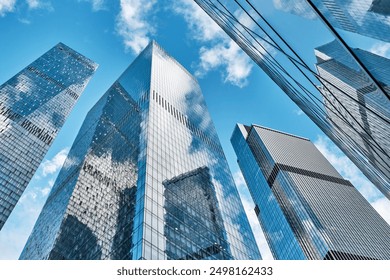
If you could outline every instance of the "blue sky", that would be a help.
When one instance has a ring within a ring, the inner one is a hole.
[[[18,204],[0,233],[0,259],[14,259],[18,258],[52,185],[87,112],[93,105],[126,68],[149,41],[154,39],[186,68],[192,73],[197,76],[219,136],[256,234],[262,255],[266,259],[271,258],[253,211],[253,206],[236,162],[236,158],[230,143],[230,137],[236,122],[247,124],[254,123],[306,137],[312,140],[344,177],[350,180],[385,218],[390,223],[390,204],[302,112],[219,28],[192,0],[167,1],[125,0],[120,1],[96,0],[0,0],[0,16],[1,52],[0,83],[4,82],[56,44],[62,42],[98,63],[99,67],[59,134]],[[273,19],[276,25],[287,20],[296,21],[308,20],[291,14],[290,0],[274,0],[267,3],[277,6],[283,4]],[[374,43],[369,47],[374,48],[383,55],[389,55],[389,45]],[[314,64],[314,55],[312,49],[304,49],[308,61]],[[306,31],[320,40],[326,40],[326,34],[315,34],[314,28]]]

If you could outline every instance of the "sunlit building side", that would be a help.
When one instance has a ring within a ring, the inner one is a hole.
[[[0,231],[54,140],[69,114],[97,68],[97,64],[62,43],[59,43],[6,82],[0,86],[0,227]]]
[[[304,138],[256,125],[246,126],[239,123],[235,128],[231,140],[237,156],[239,165],[256,206],[255,211],[263,230],[272,253],[275,259],[315,259],[338,260],[390,259],[390,245],[387,240],[390,233],[390,227],[349,181],[343,179],[340,175],[311,142]]]
[[[155,43],[151,42],[92,109],[88,114],[29,239],[21,255],[21,259],[168,259],[260,259],[261,257],[213,124],[204,101],[198,82],[182,66]]]

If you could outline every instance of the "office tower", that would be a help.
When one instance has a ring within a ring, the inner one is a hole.
[[[9,80],[0,86],[0,214],[0,231],[38,167],[74,105],[83,91],[97,68],[97,64],[63,44],[59,43]]]
[[[259,259],[260,255],[220,144],[197,81],[176,61],[155,43],[151,42],[89,112],[82,126],[20,258],[27,259]]]
[[[390,1],[386,0],[362,0],[358,1],[344,0],[307,0],[308,4],[312,6],[323,19],[325,19],[332,27],[341,29],[373,38],[387,42],[390,42]]]
[[[336,42],[320,48],[325,53],[321,59],[339,61],[339,68],[330,70],[328,75],[318,73],[317,69],[313,67],[313,57],[307,58],[308,50],[318,47],[318,41],[329,40],[324,38],[333,36],[328,30],[328,26],[323,25],[320,21],[306,21],[299,17],[288,15],[292,25],[279,24],[275,20],[281,17],[281,12],[272,7],[272,3],[255,1],[233,1],[195,0],[198,4],[251,58],[296,104],[362,171],[388,198],[389,181],[389,166],[390,162],[385,133],[379,133],[380,129],[387,131],[389,126],[389,60],[359,49],[348,49],[341,46],[335,47]],[[359,75],[348,74],[351,82],[347,81],[347,73],[342,72],[342,68],[351,68],[350,73],[355,72]],[[298,1],[298,8],[294,3],[294,11],[303,10],[305,2]],[[339,84],[349,85],[343,88],[336,86],[337,80]],[[306,39],[297,41],[296,34]],[[333,100],[340,99],[337,106]],[[333,63],[328,60],[323,66]],[[367,121],[363,120],[366,113]],[[309,22],[306,26],[302,22]],[[344,95],[339,99],[340,94]]]
[[[349,181],[343,179],[339,174],[308,139],[303,138],[256,125],[248,126],[238,124],[235,129],[231,141],[237,155],[238,162],[256,206],[255,210],[272,253],[275,259],[390,259],[390,244],[388,240],[390,233],[390,227],[362,196]]]
[[[360,169],[378,188],[390,200],[390,101],[384,94],[375,87],[371,81],[352,59],[350,59],[346,52],[336,40],[315,49],[317,71],[323,83],[319,88],[324,98],[324,102],[329,121],[336,134],[343,135],[348,146],[343,150]],[[390,60],[360,49],[354,49],[355,54],[367,65],[376,79],[389,94],[390,92]]]

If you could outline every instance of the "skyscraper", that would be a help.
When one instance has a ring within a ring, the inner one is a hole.
[[[261,224],[272,253],[275,259],[390,259],[390,244],[388,240],[390,233],[390,227],[362,196],[349,181],[343,179],[339,174],[309,140],[303,138],[256,125],[248,126],[238,124],[235,129],[231,140],[237,155],[238,162],[256,206],[255,211]]]
[[[323,81],[323,86],[319,87],[324,99],[325,106],[329,120],[336,134],[343,135],[349,146],[343,150],[360,169],[378,188],[390,200],[390,100],[373,85],[371,81],[352,59],[350,59],[342,47],[336,40],[315,49],[317,61],[316,65],[318,74]],[[390,92],[390,60],[360,49],[354,49],[355,54],[368,66],[376,79],[389,94]]]
[[[388,198],[390,161],[386,136],[390,123],[389,118],[390,112],[388,103],[390,99],[389,80],[390,66],[387,59],[359,49],[353,49],[344,42],[340,47],[339,42],[343,42],[342,38],[332,31],[332,24],[323,25],[319,20],[313,20],[314,13],[307,13],[307,0],[275,5],[269,2],[249,1],[194,0],[252,59],[300,108],[362,171]],[[323,67],[333,67],[321,73],[314,66],[313,57],[308,57],[307,52],[316,48],[316,53],[327,51],[318,62]],[[311,19],[307,21],[301,17],[287,16],[292,23],[288,26],[280,19],[285,10]],[[330,42],[331,38],[338,40],[319,48],[320,42]],[[296,33],[306,40],[297,43]],[[351,7],[361,3],[353,0]],[[385,37],[390,32],[383,32]],[[325,2],[332,3],[335,1],[331,0]],[[343,72],[347,68],[351,69]]]
[[[154,42],[151,42],[89,112],[23,251],[20,259],[259,259],[260,255],[220,144],[197,81],[176,61]]]
[[[97,64],[63,44],[59,43],[5,83],[0,86],[0,214],[0,229],[1,229],[32,177],[71,110],[88,83],[97,68]]]
[[[308,3],[317,9],[317,10],[333,27],[342,29],[351,32],[356,33],[373,38],[381,40],[386,42],[390,42],[390,36],[388,35],[390,31],[390,1],[386,0],[362,0],[358,1],[346,0],[307,0]]]

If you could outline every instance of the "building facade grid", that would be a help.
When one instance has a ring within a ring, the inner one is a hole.
[[[1,229],[25,189],[73,107],[97,68],[97,64],[73,50],[64,44],[59,43],[6,82],[0,86],[0,216],[0,229]]]
[[[235,129],[231,140],[238,158],[239,164],[256,205],[256,212],[274,257],[280,259],[390,259],[390,247],[387,238],[390,232],[390,227],[386,222],[362,196],[349,181],[344,180],[309,140],[270,129],[255,125],[249,126],[238,124]],[[280,240],[288,240],[288,244],[294,246],[286,247]]]
[[[22,254],[20,259],[81,259],[257,259],[261,258],[248,221],[197,81],[176,61],[154,42],[151,42],[114,84],[111,90],[95,106],[88,115],[76,141],[69,153],[67,161],[77,158],[74,170],[63,168]],[[66,223],[69,216],[78,221],[80,230],[85,234],[86,243],[97,244],[94,250],[86,251],[86,247],[69,237],[72,230]],[[42,238],[40,234],[48,226],[53,228],[49,237]],[[135,113],[122,125],[123,117],[126,111]],[[104,121],[101,131],[88,123],[99,123]],[[118,206],[128,203],[128,211],[123,211]],[[108,208],[103,209],[102,197],[107,200]],[[119,100],[126,98],[134,108]],[[195,213],[195,207],[201,207],[204,211]],[[46,246],[44,253],[37,250],[42,246]],[[104,139],[105,134],[110,135],[110,142]],[[122,103],[121,108],[112,103],[117,99],[115,104]],[[200,197],[194,204],[193,196]],[[52,255],[55,250],[63,255]],[[47,213],[58,211],[56,215]],[[189,234],[190,229],[196,234]],[[49,247],[46,240],[51,240]],[[116,180],[114,185],[109,182]]]

